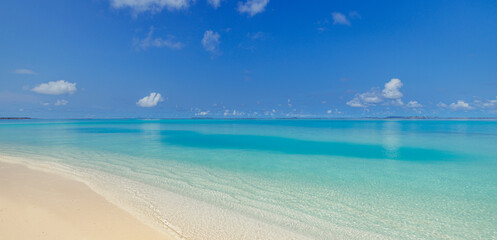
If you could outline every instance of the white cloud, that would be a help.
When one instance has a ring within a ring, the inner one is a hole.
[[[238,4],[238,11],[241,13],[246,13],[250,16],[253,16],[264,11],[266,7],[266,6],[269,2],[269,0],[248,0],[244,3],[240,2]]]
[[[493,107],[497,106],[497,99],[492,99],[494,100],[490,100],[487,102],[483,103],[483,107]]]
[[[331,114],[332,112],[332,110],[327,110],[327,114]]]
[[[64,94],[71,94],[75,92],[76,92],[77,88],[76,87],[76,83],[71,83],[64,80],[60,80],[56,81],[51,81],[47,83],[43,83],[36,87],[32,89],[32,91],[43,94],[57,95]]]
[[[443,108],[447,108],[448,107],[447,104],[443,103],[444,102],[439,102],[437,105],[437,107]]]
[[[420,108],[424,106],[422,105],[416,101],[409,101],[406,106],[410,108]]]
[[[38,74],[32,70],[28,69],[15,69],[13,72],[13,73],[18,74],[26,74],[31,75]]]
[[[383,101],[381,98],[380,94],[378,93],[376,89],[373,89],[368,92],[363,93],[358,95],[359,99],[363,102],[369,104],[374,104],[379,103]]]
[[[176,10],[185,9],[189,7],[194,0],[110,0],[112,7],[119,9],[120,8],[129,8],[136,13],[139,13],[149,11],[153,13],[159,12],[166,7],[169,10]]]
[[[481,108],[490,108],[497,107],[497,96],[496,99],[487,100],[483,101],[479,100],[475,100],[474,103],[477,106]]]
[[[401,98],[402,98],[403,94],[399,91],[403,84],[400,79],[392,79],[384,85],[384,89],[380,92],[378,88],[373,88],[369,91],[361,94],[356,94],[354,98],[346,103],[348,105],[354,107],[363,107],[374,106],[379,103],[383,102],[383,105],[401,106],[405,105]]]
[[[207,0],[210,5],[217,9],[219,7],[222,0]]]
[[[141,107],[155,107],[159,102],[163,101],[163,99],[160,93],[151,92],[149,96],[144,97],[137,102],[136,104]]]
[[[455,103],[451,103],[448,107],[451,109],[456,110],[468,110],[473,108],[467,103],[461,100],[459,100]]]
[[[205,116],[209,114],[211,112],[209,111],[201,111],[194,114],[197,116]]]
[[[347,106],[348,105],[352,107],[360,107],[373,106],[383,101],[382,97],[378,90],[379,89],[374,88],[369,91],[361,94],[356,94],[356,96],[351,100],[347,102]]]
[[[179,50],[179,49],[183,48],[184,44],[178,41],[174,41],[174,36],[170,35],[165,39],[163,39],[159,37],[157,38],[153,38],[154,27],[152,26],[149,31],[146,38],[140,40],[136,40],[135,44],[139,47],[143,49],[146,49],[150,47],[169,47],[167,48],[174,49]]]
[[[225,111],[224,116],[229,116],[231,114],[233,116],[242,116],[247,115],[246,113],[242,111],[237,111],[236,109],[231,112],[233,113],[228,112],[230,111]]]
[[[404,85],[403,84],[400,79],[397,79],[395,78],[386,83],[384,88],[382,92],[384,97],[386,98],[393,99],[397,99],[402,97],[404,95],[400,92],[400,88]]]
[[[452,103],[448,105],[442,102],[438,103],[437,106],[443,108],[448,108],[454,110],[468,110],[473,109],[473,107],[469,105],[469,104],[462,100],[458,100],[454,103]]]
[[[206,30],[208,31],[205,31],[203,38],[201,41],[202,44],[205,50],[210,52],[213,53],[218,53],[218,51],[220,43],[220,34],[211,30]]]
[[[392,100],[385,103],[385,105],[399,106],[403,106],[404,104],[402,100],[402,99],[399,98],[399,99]]]
[[[352,107],[365,107],[365,105],[360,101],[358,97],[356,97],[346,103],[348,105]]]
[[[334,12],[332,13],[331,13],[333,20],[333,24],[337,24],[346,25],[350,26],[351,24],[350,22],[345,15],[339,12]]]
[[[54,104],[54,106],[63,106],[68,104],[68,101],[66,100],[61,99],[63,100],[57,100]]]

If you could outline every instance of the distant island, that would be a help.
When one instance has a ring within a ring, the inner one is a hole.
[[[0,120],[26,120],[31,119],[33,118],[27,117],[0,117]]]
[[[135,119],[140,120],[185,120],[189,119],[196,120],[272,120],[270,119],[277,120],[362,120],[360,119],[367,120],[496,120],[496,117],[446,117],[424,116],[388,116],[386,117],[359,117],[355,118],[351,117],[332,118],[318,117],[286,117],[266,118],[242,117],[238,118],[212,117],[195,117],[173,118],[106,118],[108,119],[102,118],[63,118],[58,120],[107,120],[111,119],[116,120],[131,120]],[[0,117],[0,120],[23,120],[42,119],[44,118],[17,117]]]

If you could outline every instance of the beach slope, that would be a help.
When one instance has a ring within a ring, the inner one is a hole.
[[[116,239],[122,240],[127,239],[175,239],[144,224],[125,211],[112,204],[96,193],[83,183],[69,179],[59,175],[31,169],[22,165],[0,162],[0,239],[8,240],[13,239],[105,239],[109,240]]]

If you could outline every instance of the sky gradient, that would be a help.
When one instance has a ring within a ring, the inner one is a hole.
[[[164,0],[18,1],[8,0],[0,4],[0,116],[24,116],[44,118],[179,117],[379,117],[384,116],[497,117],[497,3],[493,1],[325,1],[227,0]]]

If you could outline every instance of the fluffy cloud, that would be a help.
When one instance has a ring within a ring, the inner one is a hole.
[[[363,102],[369,104],[374,104],[379,103],[382,101],[381,97],[378,93],[376,89],[372,89],[371,91],[364,93],[358,95],[358,98]]]
[[[467,103],[461,100],[458,100],[456,103],[452,103],[449,105],[447,106],[451,109],[456,110],[468,110],[473,108]]]
[[[474,103],[477,107],[484,108],[492,108],[497,107],[497,96],[496,99],[486,100],[483,101],[479,100],[475,100]]]
[[[331,13],[332,21],[327,18],[326,18],[317,22],[318,26],[317,30],[320,32],[323,32],[328,30],[328,26],[329,24],[338,25],[342,25],[351,26],[351,20],[361,19],[361,18],[360,14],[356,11],[352,11],[348,13],[348,17],[346,13],[337,12],[333,12]]]
[[[360,99],[356,97],[346,103],[348,105],[352,107],[367,107],[359,100]]]
[[[219,7],[222,0],[208,0],[208,3],[214,7],[214,8],[218,8]]]
[[[158,12],[165,8],[169,10],[187,9],[194,0],[110,0],[112,7],[119,9],[122,8],[129,8],[136,13],[139,13],[149,11],[153,13]]]
[[[144,107],[155,107],[159,102],[163,101],[163,99],[160,93],[151,92],[149,96],[144,97],[137,102],[137,106]]]
[[[171,49],[179,49],[183,48],[184,44],[180,42],[176,41],[174,41],[174,36],[170,35],[166,39],[158,38],[153,38],[154,27],[150,27],[150,29],[147,35],[147,37],[141,40],[136,40],[135,45],[143,49],[146,49],[150,47],[167,47]]]
[[[456,111],[457,110],[471,110],[478,109],[482,111],[488,110],[492,110],[496,108],[497,108],[497,96],[495,99],[483,100],[478,99],[473,101],[472,103],[469,103],[463,100],[457,100],[456,102],[448,104],[441,102],[437,104],[437,107],[444,108]]]
[[[404,95],[400,92],[400,88],[404,85],[403,84],[400,79],[397,79],[395,78],[386,83],[382,93],[385,98],[392,99],[397,99],[402,97]]]
[[[220,43],[220,34],[211,30],[207,30],[204,34],[203,38],[201,41],[202,44],[205,50],[210,52],[213,53],[218,53],[218,51]]]
[[[407,105],[406,106],[410,108],[420,108],[424,106],[422,105],[416,101],[409,101]]]
[[[399,99],[392,100],[385,103],[385,105],[399,106],[403,106],[404,104],[402,100],[403,99],[397,98]]]
[[[348,105],[352,107],[360,107],[373,106],[383,101],[381,94],[380,94],[378,89],[373,88],[369,91],[361,94],[356,94],[356,96],[351,100],[347,102],[347,106]]]
[[[266,6],[269,2],[269,0],[248,0],[244,3],[240,2],[238,4],[238,11],[241,13],[246,13],[250,16],[253,16],[264,11],[266,7]]]
[[[438,103],[437,106],[443,108],[448,108],[454,110],[468,110],[473,109],[473,107],[469,105],[469,104],[462,100],[458,100],[454,103],[452,103],[448,105],[442,102]]]
[[[196,113],[195,112],[195,116],[205,116],[209,114],[211,112],[209,111],[200,111]]]
[[[61,99],[63,100],[57,100],[54,104],[54,106],[63,106],[68,104],[68,101],[66,100]]]
[[[37,73],[29,69],[15,69],[13,72],[13,73],[18,74],[24,74],[33,75]]]
[[[437,107],[443,108],[447,108],[448,107],[447,104],[443,103],[444,102],[439,102],[437,105]]]
[[[58,95],[63,94],[72,94],[72,93],[76,92],[77,88],[76,87],[76,83],[73,83],[67,82],[63,80],[59,80],[57,81],[51,81],[47,83],[43,83],[36,87],[31,90],[33,91],[42,94]]]
[[[351,24],[347,17],[343,14],[339,12],[334,12],[332,13],[331,13],[333,20],[333,24],[337,24],[346,25],[350,26]]]
[[[399,91],[403,84],[400,79],[392,79],[385,84],[384,88],[380,94],[379,88],[374,88],[367,92],[355,95],[353,99],[347,102],[347,105],[354,107],[363,107],[374,106],[379,103],[383,102],[384,105],[403,106],[404,104],[401,98],[402,98],[403,94]],[[418,103],[414,101],[410,101],[414,103]]]
[[[484,102],[483,105],[485,107],[493,107],[497,106],[497,99],[492,99],[494,100],[489,100],[488,102]]]

